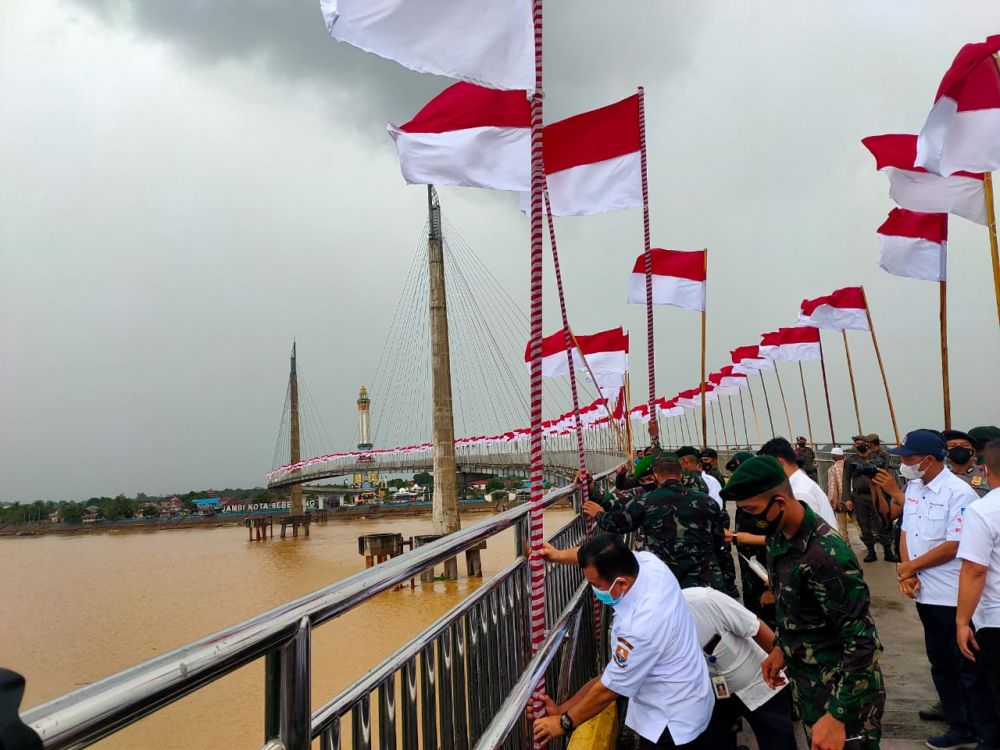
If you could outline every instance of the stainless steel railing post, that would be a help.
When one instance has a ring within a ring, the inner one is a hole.
[[[280,669],[280,715],[279,736],[286,750],[309,750],[311,741],[311,624],[308,617],[303,617],[293,638],[281,648]]]

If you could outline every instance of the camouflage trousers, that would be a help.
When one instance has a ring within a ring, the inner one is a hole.
[[[885,704],[885,684],[880,668],[876,664],[869,673],[869,679],[859,685],[850,702],[854,710],[847,716],[834,716],[845,724],[846,738],[845,750],[878,750],[882,732],[881,722]],[[804,725],[808,743],[812,743],[812,727],[826,712],[826,706],[830,696],[831,686],[822,667],[808,665],[789,670],[794,701]]]

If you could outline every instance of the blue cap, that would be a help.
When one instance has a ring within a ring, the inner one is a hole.
[[[900,456],[929,455],[942,461],[946,453],[945,443],[938,432],[927,429],[919,429],[909,432],[906,436],[903,444],[896,448],[890,450],[889,453]]]

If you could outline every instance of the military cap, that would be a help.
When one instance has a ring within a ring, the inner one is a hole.
[[[953,440],[961,440],[969,442],[971,445],[976,446],[976,441],[970,434],[957,430],[945,430],[940,433],[942,439],[946,442]]]
[[[645,456],[636,463],[634,470],[634,477],[638,479],[650,473],[654,458],[650,456]]]
[[[726,470],[732,472],[743,462],[755,455],[749,451],[737,451],[730,459],[725,466]]]
[[[799,436],[796,438],[796,442],[807,442],[807,438],[804,436]]]
[[[682,446],[675,451],[678,458],[681,458],[687,456],[691,456],[700,457],[700,451],[695,448],[691,446]]]
[[[742,462],[733,473],[726,485],[721,491],[721,495],[725,501],[739,501],[759,495],[787,481],[785,473],[777,459],[771,456],[754,456]]]
[[[854,441],[866,441],[868,440],[868,436],[863,434],[860,434],[852,436],[851,440]]]
[[[700,455],[702,458],[707,457],[713,458],[717,458],[718,454],[716,450],[712,448],[706,448],[700,451]]]
[[[666,453],[661,453],[654,457],[653,463],[660,461],[674,462],[678,462],[679,458],[676,453],[670,452],[664,452]]]
[[[993,426],[980,426],[969,429],[968,433],[974,440],[978,451],[987,443],[994,440],[1000,439],[1000,428]]]
[[[880,436],[876,433],[870,433],[863,437],[870,443],[876,443],[880,442]]]

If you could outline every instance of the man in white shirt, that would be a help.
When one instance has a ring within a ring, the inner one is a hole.
[[[926,651],[931,667],[931,675],[940,699],[948,731],[928,739],[926,744],[933,750],[976,747],[981,740],[985,747],[994,747],[995,735],[987,691],[973,663],[963,658],[957,646],[956,611],[961,563],[956,557],[963,531],[963,518],[966,508],[978,499],[971,487],[948,470],[944,462],[946,450],[939,433],[929,430],[916,430],[907,434],[904,443],[890,452],[901,457],[900,475],[908,481],[904,494],[900,549],[902,560],[897,566],[900,592],[917,602],[917,611],[924,629]]]
[[[992,486],[997,487],[967,508],[963,520],[962,536],[957,555],[961,562],[956,620],[958,646],[966,658],[977,663],[980,675],[989,685],[992,694],[995,716],[1000,716],[1000,441],[991,441],[983,451],[986,480]]]
[[[768,455],[777,459],[789,480],[794,497],[809,507],[836,532],[838,532],[838,523],[830,501],[819,485],[810,478],[798,465],[795,450],[786,438],[776,437],[764,444],[758,452],[758,455]]]
[[[615,535],[601,533],[577,549],[578,561],[599,600],[615,608],[611,634],[612,657],[602,675],[591,680],[567,702],[558,706],[546,698],[547,716],[534,720],[534,740],[543,743],[567,733],[599,713],[621,696],[630,698],[625,724],[640,736],[640,750],[659,748],[708,748],[698,740],[709,725],[715,703],[715,695],[690,610],[685,606],[679,585],[667,566],[650,552],[634,553]]]
[[[736,747],[735,724],[738,716],[745,718],[753,731],[760,750],[796,750],[790,693],[785,684],[773,690],[764,680],[760,666],[775,645],[774,632],[753,613],[725,594],[706,587],[685,588],[682,593],[693,615],[699,643],[706,655],[714,685],[723,687],[730,697],[717,699],[711,724],[703,739],[708,746],[721,749]]]

